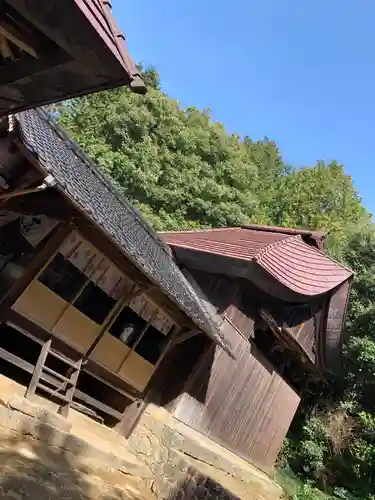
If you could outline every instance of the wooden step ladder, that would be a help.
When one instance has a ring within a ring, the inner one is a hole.
[[[78,379],[82,365],[82,359],[75,361],[68,358],[51,349],[52,339],[50,339],[43,344],[39,357],[34,369],[30,383],[26,391],[25,397],[28,399],[33,397],[38,389],[43,391],[60,400],[61,402],[57,412],[65,418],[68,416],[70,407],[72,403]],[[63,362],[69,367],[67,370],[67,377],[53,370],[46,365],[47,358],[49,355]],[[55,389],[46,385],[42,381],[46,382],[55,387]]]

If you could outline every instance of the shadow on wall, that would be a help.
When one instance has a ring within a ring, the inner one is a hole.
[[[206,401],[208,386],[210,379],[213,365],[215,350],[210,340],[206,335],[201,334],[176,345],[165,357],[161,366],[152,380],[153,391],[149,402],[170,409],[179,396],[185,392],[190,393],[191,382],[187,385],[190,376],[197,376],[196,371],[196,366],[199,360],[204,356],[206,356],[203,373],[199,375],[199,387],[192,396],[198,401],[204,404]]]
[[[168,500],[225,500],[241,500],[241,498],[231,493],[218,483],[212,479],[200,473],[194,469],[193,470],[189,469],[189,477],[184,481],[169,495]]]
[[[55,437],[55,430],[49,425],[41,420],[32,436],[26,426],[14,433],[0,426],[0,498],[43,500],[150,500],[155,498],[151,493],[146,495],[139,493],[133,485],[124,483],[130,480],[122,474],[124,484],[118,485],[118,477],[111,477],[111,471],[102,471],[83,465],[78,449],[66,449],[61,446],[54,446]],[[186,479],[172,492],[167,496],[167,500],[198,500],[202,499],[223,500],[242,500],[232,494],[215,481],[198,472],[194,467],[190,467]]]
[[[31,437],[27,428],[23,428],[13,433],[4,428],[0,427],[0,498],[46,500],[144,500],[144,497],[137,495],[135,489],[117,486],[115,481],[108,478],[99,477],[101,475],[81,464],[79,450],[67,450],[61,447],[53,446],[54,438],[54,429],[41,420]]]

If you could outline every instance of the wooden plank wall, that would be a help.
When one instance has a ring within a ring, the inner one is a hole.
[[[227,322],[223,322],[226,334],[236,348],[236,361],[229,357],[221,348],[213,346],[202,360],[185,391],[176,401],[173,413],[176,418],[249,461],[264,471],[269,471],[273,466],[287,431],[300,401],[299,397],[294,391],[274,370],[270,362],[258,351],[254,345],[238,333],[234,326]]]
[[[252,336],[254,328],[254,314],[257,308],[257,301],[259,298],[259,291],[249,282],[244,280],[228,278],[220,275],[214,275],[200,271],[195,271],[189,270],[212,304],[216,307],[219,314],[224,314],[236,327],[245,337],[249,338]]]

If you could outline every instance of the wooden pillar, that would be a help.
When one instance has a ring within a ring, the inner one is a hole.
[[[38,385],[39,380],[41,376],[43,367],[49,352],[51,344],[51,339],[49,339],[42,347],[39,357],[35,366],[31,380],[25,394],[25,399],[29,399],[34,396]]]
[[[99,333],[92,343],[84,354],[83,358],[83,362],[86,362],[93,352],[95,348],[103,337],[108,329],[111,327],[120,312],[132,299],[141,295],[147,291],[152,287],[150,286],[138,285],[134,285],[131,290],[120,299],[107,319],[103,325]]]
[[[16,281],[4,295],[0,299],[0,322],[4,322],[7,313],[32,280],[39,275],[44,268],[48,265],[55,255],[61,245],[70,233],[72,229],[67,223],[59,223],[52,231],[46,243],[43,247],[32,259],[21,278]]]
[[[177,337],[180,330],[177,327],[171,334],[170,338],[164,350],[156,364],[154,373],[140,397],[125,408],[121,421],[117,424],[115,428],[117,432],[127,438],[129,437],[141,418],[150,400],[153,393],[153,379],[154,379],[158,369],[164,358],[176,344]]]

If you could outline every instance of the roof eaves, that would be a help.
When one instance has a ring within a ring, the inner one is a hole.
[[[143,95],[147,93],[147,89],[144,83],[140,72],[131,57],[125,42],[125,36],[120,31],[112,12],[110,0],[101,0],[102,9],[108,25],[116,44],[123,63],[131,79],[129,86],[131,90],[135,93]]]

